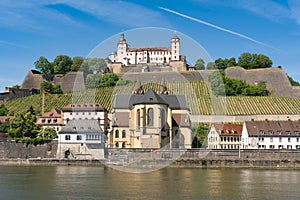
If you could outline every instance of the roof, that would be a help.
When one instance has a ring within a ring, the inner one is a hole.
[[[300,121],[271,121],[265,120],[267,121],[246,121],[245,124],[247,131],[249,136],[257,136],[263,137],[261,136],[268,137],[289,137],[293,136],[295,137],[299,137],[300,127]]]
[[[64,123],[63,124],[63,119],[61,117],[61,111],[57,109],[52,109],[52,110],[46,113],[45,112],[43,116],[41,116],[37,117],[37,121],[36,123],[40,125],[63,125]]]
[[[217,133],[221,136],[240,136],[242,135],[242,131],[243,127],[242,125],[234,124],[212,124],[212,127],[214,127]]]
[[[135,105],[140,104],[148,104],[146,103],[153,104],[159,103],[163,104],[168,105],[170,109],[177,110],[175,109],[181,110],[186,109],[184,110],[189,110],[187,102],[186,97],[185,95],[170,95],[158,94],[151,89],[153,91],[148,92],[150,89],[144,94],[118,94],[115,96],[113,109],[127,109],[131,108]],[[152,98],[152,100],[149,99]]]
[[[128,48],[128,52],[133,52],[148,51],[171,51],[171,48],[169,47],[142,47],[138,48]]]
[[[188,114],[173,114],[172,117],[172,122],[173,126],[189,127],[190,127],[190,123],[189,116]]]
[[[5,122],[10,120],[11,119],[16,118],[13,116],[0,116],[0,124],[1,124]]]
[[[64,112],[68,112],[85,111],[106,111],[106,110],[102,105],[98,104],[70,104],[62,108],[62,111]]]
[[[59,132],[60,134],[63,133],[103,133],[103,131],[99,124],[97,120],[89,120],[83,119],[85,120],[70,120],[63,129]]]
[[[129,112],[116,112],[115,115],[115,117],[113,125],[115,127],[128,127],[129,125]]]

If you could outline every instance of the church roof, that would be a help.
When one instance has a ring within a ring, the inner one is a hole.
[[[150,93],[149,90],[144,94],[118,94],[115,96],[114,103],[114,109],[128,109],[132,107],[137,104],[142,103],[147,104],[145,103],[149,101],[152,105],[154,101],[158,102],[162,102],[163,104],[168,105],[168,107],[174,110],[178,109],[182,109],[189,110],[187,102],[186,97],[185,95],[161,95],[156,93],[151,89]],[[151,97],[152,95],[153,101],[146,99]],[[142,97],[145,96],[146,94],[146,97]]]
[[[66,125],[60,132],[61,133],[103,133],[103,131],[99,124],[97,120],[92,120],[83,119],[79,120],[70,120]]]
[[[132,101],[132,105],[143,104],[163,104],[168,105],[168,103],[159,95],[152,90],[152,88],[150,88],[144,95],[140,95],[140,98],[136,99],[133,103]]]

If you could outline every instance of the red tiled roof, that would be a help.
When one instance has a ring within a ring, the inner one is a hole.
[[[89,111],[87,110],[96,111],[101,111],[106,110],[102,105],[98,104],[70,104],[62,108],[62,111]]]
[[[0,116],[0,124],[1,124],[11,119],[16,118],[13,116]]]
[[[221,136],[234,136],[241,135],[242,133],[243,126],[242,125],[234,124],[212,124],[212,128],[213,127],[215,128],[217,133]]]

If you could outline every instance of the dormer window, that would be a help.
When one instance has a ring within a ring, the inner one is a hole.
[[[280,131],[279,129],[277,132],[278,135],[281,135],[282,133],[281,129]]]
[[[273,135],[274,131],[273,133],[273,130],[269,130],[269,134],[272,135]]]
[[[299,131],[295,131],[295,133],[294,131],[295,135],[299,135]]]
[[[260,130],[259,132],[262,136],[263,134],[264,136],[265,132],[264,130]]]
[[[287,135],[290,135],[291,133],[288,129],[286,132]]]
[[[73,130],[76,130],[76,127],[74,125]]]
[[[75,105],[73,104],[71,104],[71,107],[75,107]]]

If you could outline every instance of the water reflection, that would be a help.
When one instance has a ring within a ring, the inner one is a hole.
[[[126,173],[108,168],[98,167],[59,166],[57,167],[0,167],[0,189],[1,199],[41,199],[45,200],[52,199],[145,199],[235,199],[297,199],[300,195],[298,191],[298,186],[300,182],[300,171],[296,170],[273,170],[251,169],[189,169],[167,168],[149,173],[136,174]]]

